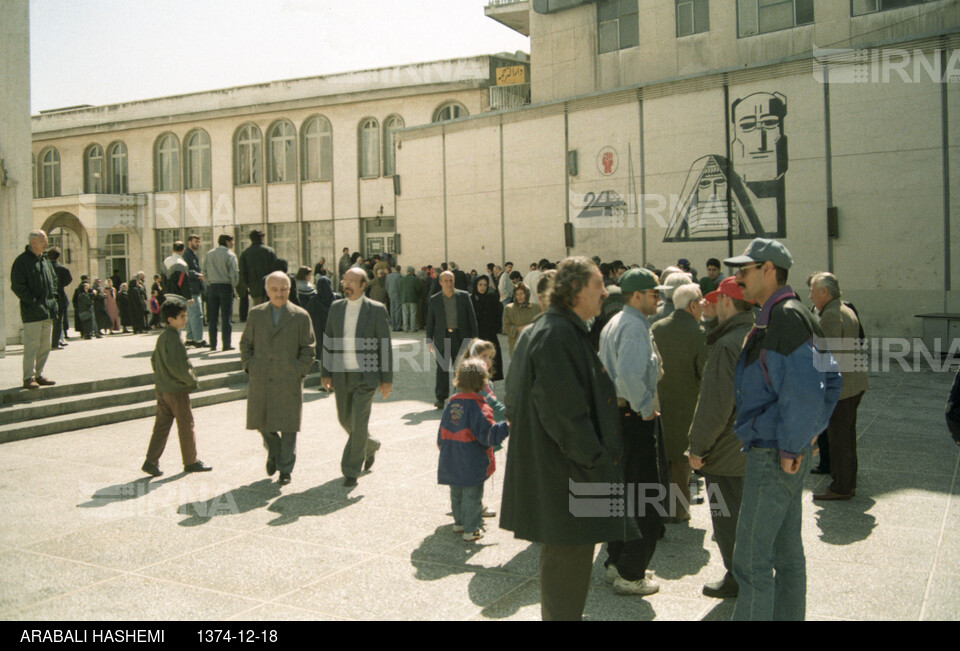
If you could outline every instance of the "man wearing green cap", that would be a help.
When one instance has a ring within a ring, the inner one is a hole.
[[[660,363],[650,331],[649,317],[656,314],[659,295],[657,275],[647,269],[632,269],[621,275],[620,286],[624,302],[623,310],[613,316],[603,329],[600,336],[600,358],[616,389],[624,451],[622,465],[625,483],[633,490],[659,487],[659,470],[656,444],[660,413],[657,391]],[[659,584],[646,576],[646,569],[654,553],[662,528],[662,520],[656,504],[648,500],[638,500],[636,518],[641,537],[634,540],[608,540],[607,580],[618,594],[650,595],[659,591]]]
[[[786,282],[793,261],[788,250],[778,241],[759,238],[752,241],[743,255],[725,260],[726,265],[737,268],[735,277],[745,300],[758,302],[763,308],[748,336],[735,370],[735,398],[737,415],[734,430],[747,455],[742,497],[733,556],[733,573],[740,590],[733,615],[734,620],[804,620],[806,599],[806,570],[801,536],[803,479],[807,473],[816,436],[825,429],[839,397],[841,384],[836,362],[829,353],[817,350],[813,337],[823,337],[821,329]]]

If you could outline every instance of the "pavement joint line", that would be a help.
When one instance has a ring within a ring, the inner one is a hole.
[[[941,522],[937,545],[931,565],[919,615],[918,620],[923,622],[929,600],[938,563],[944,540],[946,527],[955,490],[957,486],[958,471],[960,471],[960,452],[958,452],[954,464],[954,470],[952,479],[950,489],[947,495],[947,502]]]

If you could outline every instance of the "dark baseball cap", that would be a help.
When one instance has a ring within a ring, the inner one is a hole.
[[[620,278],[619,285],[623,294],[632,294],[633,292],[651,290],[657,289],[658,283],[655,274],[648,270],[641,268],[627,270]]]
[[[743,255],[723,260],[725,265],[735,267],[753,263],[770,261],[777,267],[788,269],[794,264],[791,254],[783,244],[775,240],[762,238],[755,238],[748,246]]]

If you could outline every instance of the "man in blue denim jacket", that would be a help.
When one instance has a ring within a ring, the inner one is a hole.
[[[748,336],[736,368],[735,385],[737,416],[734,431],[747,453],[746,471],[733,560],[733,572],[740,589],[733,620],[803,620],[805,615],[806,575],[801,533],[803,479],[807,472],[817,435],[825,429],[840,394],[841,383],[837,365],[829,352],[817,350],[814,337],[823,337],[820,326],[786,283],[793,257],[779,241],[758,238],[752,241],[743,255],[725,260],[726,265],[737,268],[736,277],[745,299],[763,305],[755,326]]]

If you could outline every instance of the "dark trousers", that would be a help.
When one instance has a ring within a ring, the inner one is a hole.
[[[830,487],[830,491],[841,494],[850,494],[856,487],[856,478],[858,467],[856,444],[856,424],[857,410],[863,395],[862,391],[860,394],[838,401],[830,420],[827,431],[830,442],[830,471],[833,481]]]
[[[54,320],[52,334],[52,345],[56,346],[66,339],[67,335],[69,319],[68,320],[67,311],[69,306],[69,302],[66,295],[59,295],[58,299],[59,317]]]
[[[232,326],[231,321],[233,297],[233,287],[227,283],[213,283],[209,285],[208,298],[209,340],[210,347],[215,349],[217,345],[218,323],[218,316],[222,330],[222,343],[225,348],[231,345]]]
[[[463,343],[463,339],[459,330],[446,331],[443,342],[434,342],[435,354],[437,363],[435,393],[437,400],[445,401],[450,394],[450,373],[455,371],[455,365]]]
[[[164,450],[172,424],[176,419],[182,460],[184,467],[197,462],[197,454],[193,419],[189,394],[185,392],[165,392],[157,391],[157,411],[153,433],[148,446],[146,461],[157,465]]]
[[[296,457],[296,446],[297,432],[283,432],[282,435],[277,432],[267,432],[261,431],[264,445],[268,453],[268,460],[273,459],[279,472],[290,474],[294,468]]]
[[[565,546],[543,544],[541,548],[540,567],[541,613],[542,621],[580,621],[589,591],[595,545]]]
[[[736,533],[740,507],[743,491],[743,477],[723,476],[708,474],[704,474],[709,500],[711,516],[715,538],[720,551],[724,566],[727,571],[724,580],[728,582],[733,581],[732,568],[733,552],[736,540]]]
[[[620,408],[620,419],[624,449],[622,468],[627,489],[638,495],[635,518],[642,537],[628,541],[608,541],[608,558],[605,565],[615,565],[621,577],[631,582],[644,578],[646,570],[653,555],[663,526],[659,502],[653,499],[664,487],[660,480],[657,445],[657,431],[660,427],[659,417],[646,422],[640,415],[628,408]]]
[[[376,387],[371,387],[364,383],[362,373],[358,372],[333,373],[332,379],[339,422],[349,436],[343,452],[341,462],[341,471],[344,476],[355,478],[360,476],[366,457],[379,449],[380,442],[369,437],[368,423]]]

